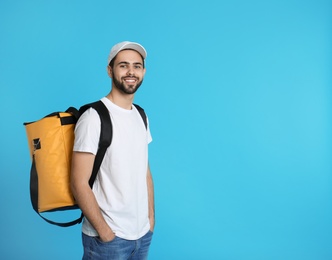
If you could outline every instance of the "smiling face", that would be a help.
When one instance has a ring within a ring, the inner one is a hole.
[[[112,86],[124,94],[134,94],[138,89],[142,83],[144,78],[145,70],[143,63],[143,59],[139,53],[133,50],[124,50],[119,52],[115,58],[112,67],[109,65],[108,70],[109,75],[112,79]]]

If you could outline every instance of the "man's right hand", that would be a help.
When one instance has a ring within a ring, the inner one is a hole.
[[[105,242],[110,242],[115,239],[116,236],[110,228],[107,233],[103,234],[100,234],[99,237],[101,241],[107,243]]]

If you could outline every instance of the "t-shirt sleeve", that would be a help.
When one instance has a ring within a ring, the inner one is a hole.
[[[150,125],[149,122],[148,118],[147,117],[147,138],[148,144],[152,142],[153,139],[152,138],[149,125]]]
[[[80,152],[84,152],[91,153],[96,155],[98,148],[100,133],[100,124],[101,124],[99,115],[94,109],[90,108],[86,112],[82,114],[75,126],[75,137],[73,151]]]

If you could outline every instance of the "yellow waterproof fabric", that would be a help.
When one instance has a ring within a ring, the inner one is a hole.
[[[70,190],[70,175],[71,161],[74,138],[74,130],[75,124],[61,125],[60,117],[69,117],[73,116],[69,113],[64,112],[57,115],[46,117],[34,122],[25,124],[26,131],[30,150],[31,158],[34,156],[38,178],[38,211],[43,212],[59,208],[72,206],[76,204],[74,199]]]

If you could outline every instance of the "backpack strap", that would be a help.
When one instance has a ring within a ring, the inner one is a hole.
[[[143,108],[136,104],[133,104],[136,108],[140,114],[142,118],[146,128],[146,130],[148,126],[147,125],[147,117]]]
[[[82,106],[79,111],[82,114],[88,109],[91,107],[96,110],[100,117],[101,123],[101,130],[100,134],[98,151],[97,152],[94,163],[93,168],[92,174],[90,178],[89,183],[90,187],[92,188],[98,172],[104,157],[107,149],[110,145],[112,140],[112,125],[108,109],[107,108],[101,100]]]

